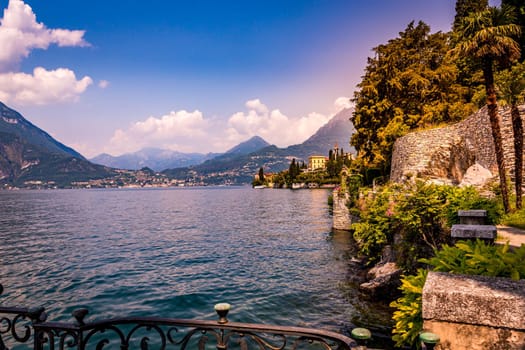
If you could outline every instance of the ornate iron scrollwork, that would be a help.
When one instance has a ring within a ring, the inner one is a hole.
[[[33,335],[33,325],[45,321],[47,316],[43,307],[33,308],[4,307],[0,306],[0,350],[5,350],[9,349],[6,344],[7,342],[20,343],[28,343]],[[3,287],[0,283],[0,296],[3,292]]]
[[[229,310],[228,304],[222,304],[218,311],[219,321],[205,320],[177,319],[153,317],[133,317],[108,319],[91,322],[85,322],[88,309],[77,309],[72,314],[75,320],[71,323],[57,322],[46,322],[46,315],[43,308],[33,309],[0,307],[0,350],[8,350],[5,340],[9,337],[9,342],[29,344],[32,338],[35,350],[62,350],[75,349],[79,350],[92,349],[100,350],[109,349],[177,349],[184,350],[189,349],[246,350],[250,349],[267,350],[303,349],[307,348],[331,350],[351,350],[355,344],[352,339],[338,333],[310,328],[277,326],[229,322],[226,317]],[[3,289],[0,284],[0,294]],[[228,306],[226,311],[224,305]]]

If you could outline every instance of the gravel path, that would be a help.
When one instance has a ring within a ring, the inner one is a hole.
[[[520,245],[525,244],[525,231],[517,228],[501,225],[497,225],[497,243],[504,243],[508,241],[511,246],[515,246],[519,247]]]

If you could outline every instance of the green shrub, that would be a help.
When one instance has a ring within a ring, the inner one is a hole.
[[[502,217],[501,222],[502,224],[519,228],[525,230],[525,208],[522,209],[508,214]]]
[[[391,210],[392,205],[392,194],[386,186],[381,192],[364,194],[367,198],[361,206],[360,217],[360,221],[352,225],[354,239],[358,242],[359,248],[359,253],[367,259],[367,263],[371,264],[378,261],[381,257],[382,250],[385,245],[392,241],[392,234],[394,230],[392,226],[394,223]]]
[[[428,257],[432,255],[434,250],[438,248],[443,244],[449,242],[450,236],[443,218],[443,213],[447,204],[447,199],[450,187],[418,182],[407,187],[403,195],[398,196],[397,203],[395,209],[396,231],[400,238],[394,247],[397,255],[397,264],[406,272],[415,272],[419,264],[418,260],[423,257]]]
[[[497,223],[502,213],[501,207],[496,200],[482,197],[473,187],[462,188],[437,185],[419,181],[403,185],[393,184],[380,187],[365,194],[366,199],[355,202],[360,211],[361,222],[351,225],[354,232],[354,237],[359,244],[360,252],[371,263],[378,261],[385,244],[394,246],[398,266],[408,273],[414,272],[420,266],[419,259],[432,256],[434,251],[444,244],[449,243],[450,226],[458,221],[457,211],[461,209],[487,209],[489,223]]]
[[[444,215],[447,221],[447,225],[450,227],[454,224],[460,223],[457,213],[460,210],[465,210],[482,209],[487,211],[487,220],[486,224],[494,225],[499,223],[503,214],[503,208],[500,200],[484,197],[473,187],[448,187],[447,201],[449,202],[446,204]]]
[[[461,241],[452,246],[444,245],[441,250],[435,252],[435,256],[429,259],[421,259],[422,262],[431,266],[433,271],[447,272],[456,274],[479,275],[498,277],[507,277],[516,280],[525,278],[525,245],[515,249],[510,250],[508,245],[492,245],[479,240],[476,241]],[[417,337],[423,326],[422,313],[422,291],[428,272],[424,269],[418,269],[416,276],[403,276],[401,288],[402,296],[389,305],[397,309],[392,316],[395,323],[392,337],[397,346],[417,344]]]
[[[521,245],[521,247],[516,249],[510,250],[508,245],[492,245],[480,240],[474,241],[461,241],[452,246],[443,246],[441,250],[437,252],[435,256],[429,259],[422,259],[423,262],[433,267],[433,271],[447,272],[456,274],[481,275],[499,277],[507,277],[516,280],[525,279],[525,245]]]
[[[392,339],[396,342],[396,346],[411,345],[415,343],[422,328],[423,323],[422,312],[422,293],[427,275],[427,270],[420,268],[415,276],[403,276],[401,288],[402,296],[389,305],[397,309],[392,316],[395,323]]]

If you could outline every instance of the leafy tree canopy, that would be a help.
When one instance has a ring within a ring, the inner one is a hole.
[[[474,112],[475,106],[467,101],[468,90],[457,82],[458,70],[453,57],[448,55],[450,38],[449,34],[439,32],[432,34],[428,25],[420,21],[417,25],[413,22],[396,38],[373,49],[375,55],[369,59],[364,75],[353,98],[356,108],[351,119],[357,131],[352,137],[351,142],[366,165],[382,168],[386,175],[389,170],[393,145],[396,139],[414,129],[433,126],[437,124],[455,122]]]

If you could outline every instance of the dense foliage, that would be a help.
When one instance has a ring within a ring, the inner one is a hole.
[[[396,346],[411,345],[415,343],[422,328],[423,321],[422,312],[422,294],[427,275],[427,270],[423,269],[419,269],[416,275],[412,276],[403,276],[402,283],[400,289],[403,295],[389,305],[397,310],[393,313],[393,319],[395,323],[393,331],[393,335],[392,339],[396,342]]]
[[[446,245],[435,252],[435,256],[429,259],[422,259],[422,262],[428,264],[433,271],[447,272],[455,274],[478,275],[512,278],[514,280],[525,279],[525,245],[515,249],[510,250],[508,245],[493,245],[477,239],[477,241],[461,241],[452,246]],[[422,312],[422,292],[426,279],[427,269],[419,269],[414,276],[403,276],[401,288],[402,296],[390,304],[396,309],[393,316],[395,323],[393,333],[393,338],[398,346],[414,344],[423,325]]]
[[[413,276],[404,276],[401,289],[404,295],[391,305],[396,307],[394,338],[398,345],[413,345],[422,326],[421,309],[421,295],[427,272],[421,268],[427,264],[437,271],[507,277],[516,279],[525,277],[525,246],[510,252],[508,246],[491,246],[479,241],[458,243],[453,247],[448,246],[450,226],[458,221],[457,213],[459,209],[487,209],[489,223],[496,224],[510,209],[497,104],[504,100],[511,106],[514,140],[516,208],[521,209],[522,183],[523,128],[517,105],[523,102],[525,87],[523,62],[525,61],[525,3],[521,0],[502,0],[502,7],[489,7],[487,0],[457,0],[453,30],[449,33],[430,33],[430,28],[423,22],[409,24],[399,36],[373,49],[375,55],[368,59],[367,67],[353,99],[356,105],[352,120],[357,131],[350,140],[358,152],[355,164],[359,164],[366,183],[368,171],[372,170],[374,176],[388,176],[394,143],[400,137],[415,129],[430,128],[459,121],[483,105],[487,105],[500,182],[497,192],[503,203],[482,197],[474,188],[458,188],[428,184],[418,182],[405,185],[389,185],[362,192],[359,200],[350,200],[352,209],[360,212],[362,221],[352,226],[360,251],[368,263],[378,262],[386,245],[391,245],[394,249],[397,264],[407,273],[418,273]],[[520,220],[524,216],[521,210],[514,215],[507,214],[506,220]]]
[[[478,12],[484,10],[488,5],[488,0],[457,0],[455,8],[456,15],[455,16],[453,25],[453,29],[457,31],[459,28],[464,18],[468,17],[469,14],[473,12]]]
[[[521,26],[521,35],[519,39],[521,50],[521,57],[520,61],[523,62],[525,61],[525,2],[522,0],[502,0],[501,4],[503,6],[507,5],[512,7],[515,9],[516,19],[515,23]]]
[[[515,249],[509,250],[509,245],[492,245],[480,240],[475,241],[461,241],[452,246],[443,246],[441,250],[437,251],[434,257],[427,259],[422,259],[422,262],[432,266],[434,271],[458,274],[477,275],[512,278],[514,280],[525,279],[525,245]]]
[[[365,73],[354,95],[355,111],[351,119],[356,129],[350,143],[358,150],[358,161],[366,168],[379,168],[384,176],[389,174],[393,145],[396,139],[415,129],[434,127],[458,121],[466,117],[483,105],[488,104],[491,115],[491,125],[496,140],[498,133],[495,116],[496,97],[493,86],[493,69],[508,68],[520,56],[520,48],[525,46],[525,31],[519,29],[525,24],[525,6],[522,1],[510,0],[504,1],[501,8],[487,6],[488,1],[457,0],[453,31],[449,33],[431,33],[429,26],[422,22],[412,23],[396,38],[374,48],[374,56],[369,58]],[[507,211],[506,190],[502,183],[502,197]],[[496,149],[499,160],[501,153]]]
[[[375,56],[369,59],[364,75],[354,95],[356,106],[352,121],[356,129],[351,142],[367,165],[382,168],[385,175],[388,173],[393,144],[397,138],[404,135],[411,130],[460,120],[474,111],[476,106],[466,100],[467,90],[457,83],[458,69],[451,56],[447,54],[450,49],[449,42],[449,35],[441,32],[430,34],[430,27],[421,21],[416,25],[413,21],[398,37],[373,49]]]
[[[418,267],[420,258],[429,257],[442,245],[449,242],[450,226],[458,221],[457,210],[468,209],[487,209],[489,223],[496,223],[501,216],[501,209],[496,200],[483,197],[472,187],[463,188],[425,183],[420,180],[414,183],[386,185],[364,194],[362,199],[356,202],[361,214],[360,222],[353,224],[354,236],[359,246],[359,251],[369,263],[377,262],[381,257],[381,253],[386,245],[392,245],[396,254],[397,264],[406,272],[412,272]]]

